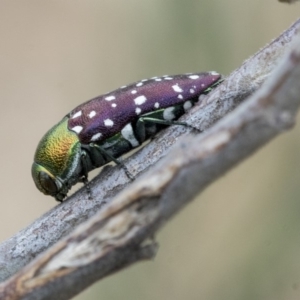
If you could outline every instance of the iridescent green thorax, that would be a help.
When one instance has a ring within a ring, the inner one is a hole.
[[[43,193],[49,194],[49,192],[42,186],[40,176],[41,172],[48,174],[56,183],[58,189],[67,181],[76,173],[74,170],[80,166],[79,162],[81,153],[80,144],[76,133],[68,129],[67,124],[69,120],[66,116],[62,121],[50,129],[41,140],[37,148],[34,158],[34,163],[32,169],[32,175],[37,186]]]
[[[55,176],[61,176],[65,173],[68,173],[71,166],[71,162],[74,160],[74,156],[78,155],[78,149],[80,148],[80,144],[76,132],[70,131],[67,127],[68,118],[64,118],[62,121],[50,129],[45,135],[40,142],[38,146],[35,154],[34,161],[38,164],[43,166]]]

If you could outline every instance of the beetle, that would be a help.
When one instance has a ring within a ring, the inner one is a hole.
[[[152,137],[162,129],[172,124],[187,125],[186,123],[175,121],[194,105],[201,94],[206,94],[215,86],[222,81],[221,75],[215,72],[204,72],[202,73],[189,73],[180,75],[156,77],[142,80],[90,100],[76,107],[46,133],[39,143],[35,153],[32,168],[32,176],[36,186],[44,194],[53,196],[56,200],[61,202],[67,195],[70,188],[78,182],[87,182],[88,172],[112,161],[120,163],[117,158],[142,144],[146,140]]]

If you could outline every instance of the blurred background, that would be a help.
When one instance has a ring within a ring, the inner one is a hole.
[[[30,170],[35,149],[43,134],[73,108],[84,101],[128,83],[144,78],[161,75],[210,70],[215,70],[226,75],[239,66],[243,61],[277,36],[299,17],[300,5],[285,5],[273,0],[236,1],[188,0],[183,1],[95,0],[50,0],[46,1],[34,0],[21,1],[1,0],[0,5],[0,99],[1,106],[0,129],[1,146],[0,151],[0,182],[2,189],[0,216],[0,240],[5,240],[32,222],[56,204],[52,198],[44,196],[35,187],[30,174]],[[207,299],[300,299],[300,161],[298,157],[300,150],[300,125],[296,124],[294,129],[277,138],[210,187],[166,226],[156,237],[161,246],[154,261],[137,264],[96,284],[74,299],[81,300],[108,299],[112,300],[127,299],[159,300],[164,299],[182,300]]]

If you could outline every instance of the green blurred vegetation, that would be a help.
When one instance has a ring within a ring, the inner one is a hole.
[[[41,195],[35,188],[30,177],[30,168],[35,147],[45,131],[76,105],[90,98],[136,80],[158,75],[190,72],[204,70],[215,70],[227,75],[236,68],[247,58],[287,28],[299,15],[300,5],[285,5],[273,0],[234,1],[188,0],[143,1],[133,0],[92,1],[68,0],[40,1],[36,0],[18,1],[5,0],[0,2],[0,89],[2,112],[0,131],[2,143],[0,161],[2,168],[1,182],[4,188],[0,216],[2,222],[1,239],[6,239],[56,204],[51,198]],[[202,195],[171,221],[157,237],[161,247],[154,262],[141,263],[101,281],[74,299],[78,300],[111,299],[175,300],[256,299],[298,299],[300,284],[299,192],[300,166],[298,156],[300,145],[299,124],[294,129],[273,141],[206,190]]]

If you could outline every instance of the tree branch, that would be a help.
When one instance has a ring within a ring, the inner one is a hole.
[[[164,223],[209,184],[285,129],[290,128],[294,121],[299,104],[300,54],[299,47],[291,51],[272,78],[262,88],[239,107],[201,135],[197,134],[189,135],[192,129],[181,126],[173,126],[159,135],[155,140],[127,159],[125,163],[130,172],[136,176],[155,164],[148,172],[136,180],[125,190],[128,180],[123,170],[117,167],[108,167],[91,182],[93,200],[89,200],[85,189],[82,189],[62,204],[56,207],[13,237],[0,245],[0,273],[2,280],[20,270],[16,275],[0,285],[0,299],[53,299],[51,293],[55,291],[55,299],[68,299],[76,294],[95,281],[137,261],[152,258],[156,251],[156,245],[151,241],[146,243]],[[182,118],[201,131],[209,127],[238,105],[243,100],[259,88],[290,47],[293,38],[299,29],[300,19],[273,42],[249,59],[186,115]],[[19,269],[58,240],[61,240],[21,270]],[[89,218],[66,238],[60,239],[72,231],[74,227]],[[176,142],[175,146],[168,153],[170,146]],[[179,136],[185,138],[178,141]]]

